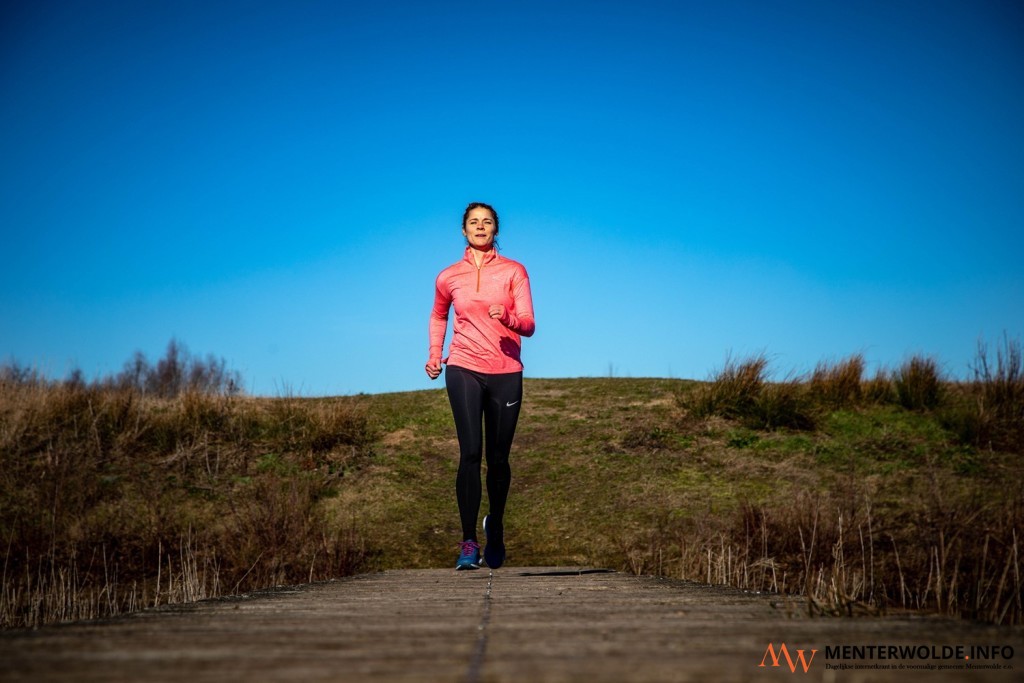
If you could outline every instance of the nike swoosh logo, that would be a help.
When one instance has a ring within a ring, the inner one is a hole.
[[[517,401],[513,402],[508,402],[506,403],[506,407],[511,407],[519,403],[518,399]]]

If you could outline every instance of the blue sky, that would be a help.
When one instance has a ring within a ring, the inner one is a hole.
[[[137,349],[155,361],[173,336],[198,355],[214,354],[240,372],[250,393],[323,395],[435,388],[423,371],[434,276],[463,252],[459,221],[468,201],[488,201],[500,210],[502,251],[525,264],[532,278],[538,328],[523,346],[527,377],[662,376],[702,379],[732,357],[765,351],[781,375],[862,352],[871,367],[895,367],[912,354],[935,356],[952,375],[965,375],[980,339],[1020,338],[1024,324],[1024,5],[1019,2],[684,2],[62,2],[13,0],[0,5],[0,361],[17,361],[59,378],[79,366],[89,378],[117,372]]]

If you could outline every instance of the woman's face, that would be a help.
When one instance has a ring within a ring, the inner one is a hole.
[[[463,227],[463,233],[471,247],[481,250],[488,250],[492,246],[497,230],[493,214],[487,208],[479,207],[470,210]]]

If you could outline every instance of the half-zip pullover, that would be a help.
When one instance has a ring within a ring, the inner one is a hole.
[[[462,260],[444,269],[436,278],[434,303],[429,322],[429,360],[486,373],[496,374],[522,371],[521,355],[521,337],[531,337],[535,328],[532,300],[528,275],[523,265],[500,255],[493,248],[485,253],[481,266],[476,265],[472,247],[467,247]],[[449,312],[452,307],[456,311],[448,357],[442,360],[442,356]],[[489,317],[489,307],[495,304],[505,305],[505,315],[501,320]]]

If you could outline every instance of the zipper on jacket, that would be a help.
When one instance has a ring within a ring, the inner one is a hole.
[[[476,267],[477,273],[476,292],[479,293],[480,292],[481,278],[481,272],[483,268],[486,263],[486,254],[482,259],[478,266],[475,260],[475,256],[472,262]]]

